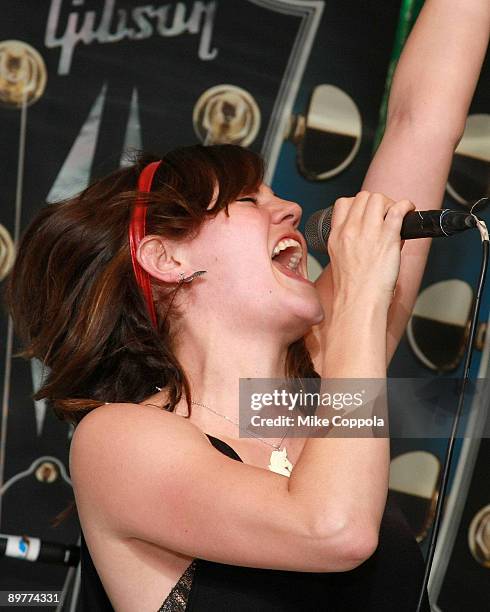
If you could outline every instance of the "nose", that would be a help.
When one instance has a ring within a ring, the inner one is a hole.
[[[277,198],[274,204],[272,214],[272,223],[279,224],[288,221],[292,224],[295,229],[297,228],[300,222],[302,214],[302,209],[300,205],[294,202]]]

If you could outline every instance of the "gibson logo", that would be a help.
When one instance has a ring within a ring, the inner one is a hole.
[[[58,68],[58,74],[63,75],[69,74],[75,47],[81,42],[88,45],[95,41],[99,43],[113,43],[124,39],[139,40],[149,38],[156,33],[163,37],[174,37],[185,33],[194,34],[201,33],[197,56],[202,60],[213,60],[219,51],[215,48],[211,49],[214,20],[217,5],[216,1],[207,2],[195,1],[187,12],[187,7],[182,1],[157,7],[148,4],[130,9],[118,8],[116,21],[114,17],[116,0],[105,0],[100,22],[96,28],[96,11],[92,10],[84,12],[69,12],[62,36],[57,36],[63,0],[51,0],[44,44],[49,48],[61,47],[61,53]],[[72,0],[72,6],[82,6],[85,0]]]

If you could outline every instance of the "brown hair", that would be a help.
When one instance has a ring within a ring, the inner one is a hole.
[[[36,400],[45,398],[59,419],[68,421],[75,425],[89,412],[105,402],[127,402],[138,403],[155,392],[156,385],[166,389],[169,400],[166,409],[172,411],[184,395],[190,408],[191,395],[187,377],[174,352],[170,324],[175,308],[169,309],[172,292],[152,276],[151,281],[158,319],[158,330],[153,327],[142,295],[134,277],[128,242],[128,227],[131,211],[138,194],[136,187],[141,169],[151,161],[164,159],[154,176],[151,193],[138,195],[147,202],[146,234],[157,234],[177,239],[192,236],[205,219],[215,215],[238,197],[257,190],[263,179],[263,161],[257,154],[235,145],[193,146],[177,148],[163,157],[141,153],[132,165],[120,169],[96,181],[75,197],[42,207],[31,220],[21,238],[15,264],[6,282],[5,299],[17,333],[25,348],[14,356],[28,359],[36,357],[50,370],[40,388],[31,397]],[[285,374],[290,377],[317,377],[304,342],[301,338],[289,347]],[[217,184],[219,188],[218,200],[212,209],[207,210]]]

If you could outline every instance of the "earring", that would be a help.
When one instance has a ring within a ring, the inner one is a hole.
[[[187,277],[185,277],[185,275],[182,271],[179,275],[179,283],[188,283],[192,282],[195,278],[204,274],[208,271],[205,270],[198,270],[200,271],[196,271]]]
[[[171,299],[163,318],[162,325],[166,321],[167,315],[170,309],[176,294],[177,294],[178,290],[182,287],[183,283],[190,283],[195,278],[204,274],[208,271],[205,270],[201,270],[193,273],[186,278],[183,272],[179,273],[179,280],[177,286],[173,290]]]

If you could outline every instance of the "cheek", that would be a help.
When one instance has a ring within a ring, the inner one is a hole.
[[[271,272],[270,259],[267,252],[267,227],[258,215],[241,213],[224,220],[216,221],[203,232],[195,249],[193,259],[198,259],[209,267],[209,278],[227,282],[230,286],[238,287],[243,284],[245,289],[249,291],[256,285],[262,285],[267,280],[270,284]]]
[[[249,295],[254,294],[259,296],[270,292],[273,281],[271,269],[262,251],[251,244],[248,250],[238,250],[234,247],[230,248],[224,248],[210,260],[210,269],[214,272],[212,276],[229,290],[228,298],[232,300],[234,295]]]

